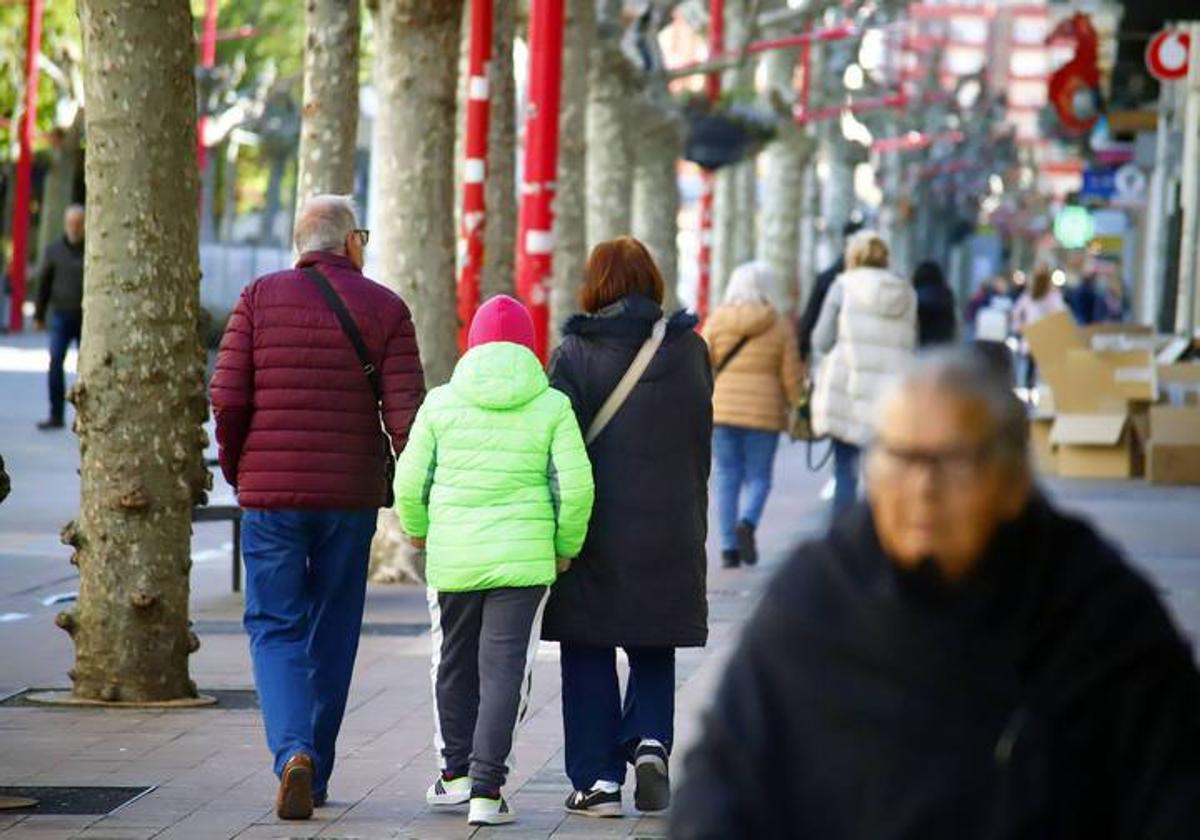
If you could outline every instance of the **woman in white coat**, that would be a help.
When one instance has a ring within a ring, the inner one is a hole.
[[[886,244],[874,231],[861,231],[848,241],[845,254],[846,268],[832,286],[813,334],[813,350],[820,358],[813,396],[813,430],[832,439],[835,477],[834,514],[835,518],[853,505],[857,497],[860,452],[871,436],[871,412],[890,378],[901,373],[911,360],[917,343],[917,299],[911,283],[887,271],[889,252]]]

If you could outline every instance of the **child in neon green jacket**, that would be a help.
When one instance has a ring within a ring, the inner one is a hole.
[[[533,324],[522,303],[500,295],[481,307],[471,325],[468,351],[459,362],[449,384],[431,391],[420,410],[395,473],[396,510],[405,533],[418,545],[424,544],[434,645],[435,737],[442,773],[426,794],[431,805],[470,805],[469,821],[474,825],[510,823],[514,815],[501,794],[519,710],[524,707],[545,604],[558,570],[582,550],[594,494],[590,462],[568,397],[552,388],[534,351]]]

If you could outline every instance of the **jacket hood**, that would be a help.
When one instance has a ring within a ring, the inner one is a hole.
[[[777,312],[771,305],[762,303],[740,303],[721,306],[712,314],[712,330],[728,331],[740,337],[744,336],[753,338],[766,332],[775,324],[779,317]]]
[[[526,404],[550,388],[547,377],[538,358],[525,346],[507,342],[490,342],[471,349],[459,360],[449,384],[458,395],[474,404],[487,409],[504,410],[516,408]]]
[[[861,267],[844,272],[840,277],[843,287],[843,293],[848,299],[852,299],[865,309],[883,317],[899,317],[908,310],[916,293],[908,282],[882,269],[867,267]]]
[[[563,326],[563,335],[600,336],[623,338],[641,342],[648,337],[654,323],[664,316],[662,307],[650,299],[640,295],[628,295],[595,314],[577,314],[567,319]],[[669,318],[667,328],[668,339],[682,333],[694,330],[699,321],[695,316],[684,310],[680,310]]]

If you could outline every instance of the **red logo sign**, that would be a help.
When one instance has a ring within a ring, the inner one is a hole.
[[[1190,40],[1189,36],[1184,30],[1168,29],[1158,33],[1148,44],[1145,58],[1147,67],[1152,75],[1161,81],[1171,81],[1185,78],[1188,72],[1188,56]]]

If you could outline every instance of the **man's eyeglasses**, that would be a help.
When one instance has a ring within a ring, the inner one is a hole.
[[[353,235],[357,236],[362,247],[366,247],[369,241],[370,233],[368,229],[356,229],[352,231]]]
[[[995,455],[995,444],[989,443],[984,445],[933,450],[909,449],[890,446],[882,442],[876,442],[871,449],[871,455],[878,477],[886,481],[901,481],[917,470],[928,471],[935,482],[942,485],[967,485],[977,478],[979,468]]]

